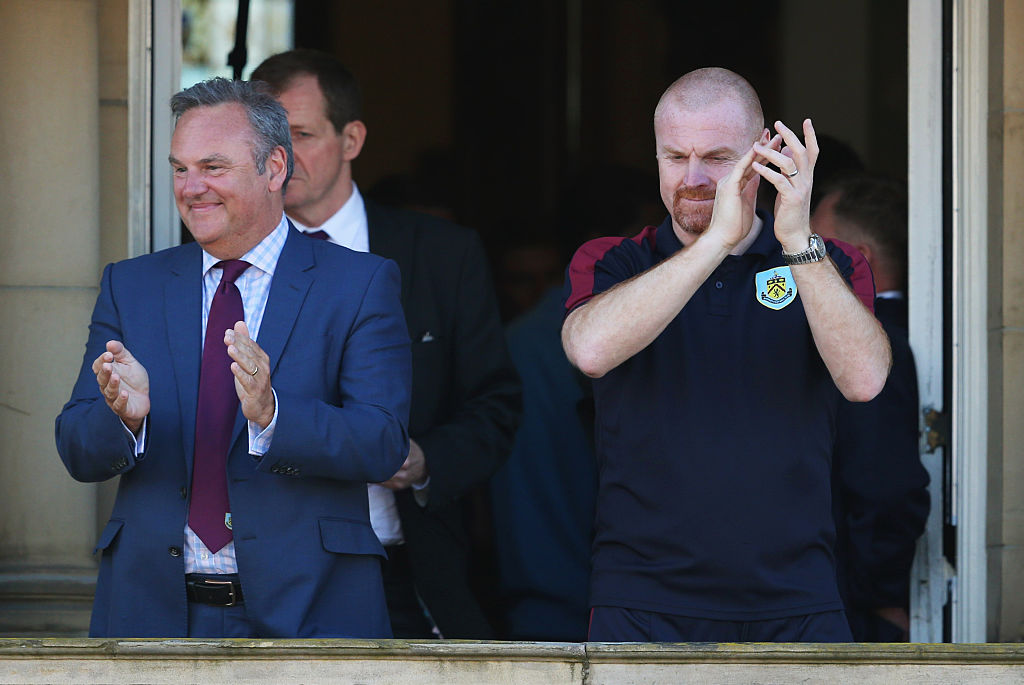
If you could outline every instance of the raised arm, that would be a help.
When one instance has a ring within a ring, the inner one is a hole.
[[[385,480],[398,470],[409,451],[407,429],[411,380],[409,339],[399,299],[399,272],[394,262],[380,262],[367,281],[362,293],[354,271],[349,288],[341,292],[336,279],[325,279],[325,287],[338,287],[335,298],[360,297],[358,311],[350,322],[332,318],[335,306],[321,299],[314,323],[294,336],[295,350],[283,355],[272,379],[277,396],[278,417],[270,448],[256,464],[259,471],[298,477],[374,482]],[[327,295],[319,291],[311,296],[312,301]]]
[[[569,361],[592,379],[601,377],[649,345],[679,313],[692,296],[728,253],[728,249],[716,245],[709,241],[699,240],[689,248],[682,250],[650,269],[599,294],[570,313],[562,326],[562,344]]]
[[[85,355],[70,399],[56,419],[55,430],[57,450],[70,475],[78,481],[93,482],[106,480],[134,467],[136,460],[128,430],[137,434],[150,409],[148,372],[121,343],[124,334],[114,300],[112,280],[112,264],[104,270],[90,326]]]
[[[753,207],[743,201],[741,192],[753,176],[752,164],[755,154],[753,147],[737,163],[730,174],[718,183],[711,224],[706,232],[690,245],[659,264],[597,295],[568,314],[562,329],[562,343],[569,361],[589,377],[599,378],[649,345],[679,313],[697,290],[734,247],[749,233],[753,219]]]
[[[888,339],[878,321],[840,274],[830,258],[816,262],[790,266],[817,349],[838,388],[849,401],[867,401],[876,396],[884,385],[892,361]],[[779,191],[775,211],[775,233],[785,253],[796,253],[807,249],[811,233],[809,211],[814,165],[819,151],[811,120],[807,119],[802,123],[806,147],[792,131],[779,121],[774,125],[787,146],[778,152],[760,144],[754,144],[758,153],[779,167],[785,173],[779,173],[756,161],[752,163],[753,168]]]

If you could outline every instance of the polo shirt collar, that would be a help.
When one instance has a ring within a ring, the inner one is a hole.
[[[755,212],[762,222],[762,226],[757,237],[744,254],[757,254],[765,257],[781,247],[774,235],[774,220],[772,214],[759,208]],[[657,229],[656,236],[656,244],[658,252],[665,258],[669,257],[684,247],[673,230],[671,216],[667,216]]]
[[[768,256],[777,250],[781,250],[781,246],[775,236],[774,229],[774,219],[773,215],[766,211],[759,208],[755,210],[757,215],[761,220],[762,224],[759,235],[744,254],[756,254],[764,256]]]

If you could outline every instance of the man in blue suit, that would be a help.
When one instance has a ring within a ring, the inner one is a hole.
[[[71,476],[84,482],[121,476],[114,511],[96,546],[102,557],[90,632],[92,636],[289,637],[390,637],[380,572],[383,550],[369,524],[365,482],[386,480],[399,469],[408,451],[407,423],[411,379],[409,341],[399,301],[399,272],[392,262],[305,238],[283,216],[283,195],[293,164],[287,116],[273,97],[248,83],[214,79],[176,94],[171,103],[176,122],[170,153],[177,207],[196,242],[108,266],[104,272],[81,370],[71,398],[56,421],[57,448]],[[231,402],[222,432],[228,453],[207,457],[218,430],[207,427],[224,397]],[[217,487],[223,490],[223,510],[208,517],[207,502],[216,501]],[[208,391],[218,367],[225,379],[219,396]],[[245,313],[233,324],[219,325],[222,311]],[[241,297],[240,310],[225,309],[228,299]]]

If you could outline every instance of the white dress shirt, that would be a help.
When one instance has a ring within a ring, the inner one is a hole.
[[[331,242],[359,252],[369,252],[368,221],[366,215],[364,201],[355,183],[352,183],[353,191],[351,196],[341,208],[321,225],[313,227],[302,224],[294,218],[289,217],[300,231],[307,232],[322,230],[327,233]]]

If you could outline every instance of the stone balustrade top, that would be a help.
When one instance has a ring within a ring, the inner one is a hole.
[[[559,685],[585,685],[687,683],[856,683],[860,685],[899,683],[1024,683],[1024,644],[718,644],[639,644],[368,640],[194,640],[50,638],[34,639],[0,638],[0,683],[302,683],[417,683],[450,685],[500,683]]]

